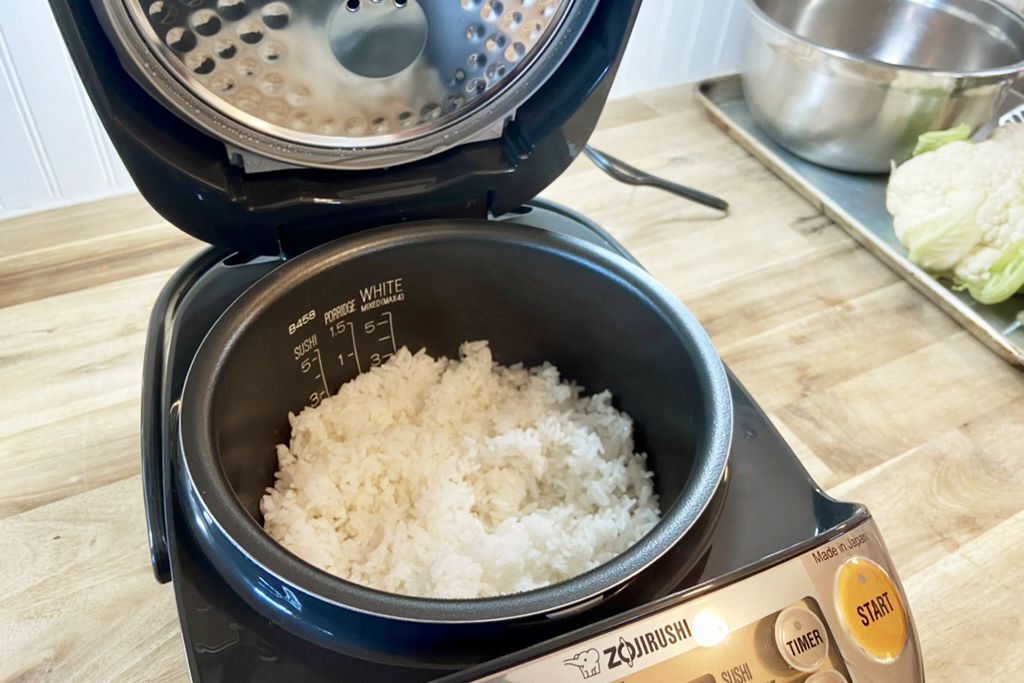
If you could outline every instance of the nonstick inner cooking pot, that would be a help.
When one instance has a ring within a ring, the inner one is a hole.
[[[476,624],[548,615],[610,593],[670,549],[697,520],[721,481],[728,454],[732,417],[727,376],[704,331],[677,299],[639,267],[604,249],[536,228],[481,221],[447,221],[383,228],[325,245],[279,267],[241,296],[215,325],[198,352],[185,383],[180,409],[182,477],[192,509],[188,515],[216,567],[258,607],[292,630],[325,643],[338,636],[337,619],[356,614],[364,630],[416,622],[434,625]],[[611,389],[616,407],[634,417],[636,448],[647,453],[664,518],[649,534],[619,557],[581,576],[552,586],[503,597],[467,600],[424,599],[389,594],[350,583],[312,567],[276,543],[262,530],[259,503],[277,468],[275,445],[289,441],[288,413],[299,411],[386,358],[396,347],[425,348],[434,356],[456,356],[460,342],[489,339],[496,362],[532,366],[548,361],[590,393]]]

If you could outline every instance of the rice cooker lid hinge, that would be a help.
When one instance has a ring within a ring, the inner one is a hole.
[[[237,200],[246,206],[250,215],[272,227],[281,254],[291,256],[335,238],[386,224],[441,218],[462,219],[481,219],[507,212],[532,196],[521,199],[517,192],[519,165],[530,153],[521,151],[535,146],[521,141],[513,152],[503,137],[500,145],[469,146],[400,170],[383,169],[345,174],[346,183],[339,183],[335,173],[316,170],[283,174],[270,172],[255,175],[234,169],[232,186]],[[521,139],[517,134],[508,139]]]
[[[432,219],[484,219],[490,214],[489,207],[493,199],[487,192],[457,198],[450,198],[444,195],[436,195],[416,203],[405,200],[398,204],[379,202],[358,206],[339,200],[334,206],[344,206],[343,219],[335,212],[329,212],[320,217],[309,218],[305,217],[296,221],[279,225],[276,230],[276,237],[279,253],[282,257],[290,258],[337,238],[384,225]]]

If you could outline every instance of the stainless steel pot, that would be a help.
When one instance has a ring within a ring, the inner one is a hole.
[[[1024,17],[991,0],[747,0],[753,24],[743,66],[744,93],[754,118],[776,141],[798,155],[828,167],[854,172],[886,172],[892,163],[908,159],[919,134],[966,123],[975,131],[992,120],[1004,96],[1024,67]]]

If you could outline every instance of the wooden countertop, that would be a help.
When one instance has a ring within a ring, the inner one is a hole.
[[[733,202],[728,218],[652,189],[627,187],[610,180],[581,158],[545,194],[598,220],[689,305],[710,332],[722,356],[771,416],[816,479],[834,495],[868,504],[886,538],[909,595],[923,647],[929,683],[1024,678],[1024,376],[1000,360],[784,185],[709,122],[684,86],[610,104],[593,143],[648,171],[718,194]],[[0,222],[0,595],[0,680],[181,680],[187,677],[171,586],[156,584],[149,568],[139,471],[139,396],[143,346],[149,310],[163,282],[201,245],[165,223],[137,195]]]

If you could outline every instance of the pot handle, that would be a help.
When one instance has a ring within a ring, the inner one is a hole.
[[[177,439],[177,401],[172,405],[169,413],[165,408],[165,398],[161,389],[164,383],[164,363],[166,351],[162,323],[155,311],[151,319],[144,360],[141,409],[141,472],[151,565],[156,579],[162,584],[171,581],[167,523],[165,515],[165,482],[173,447]]]
[[[161,430],[166,439],[159,455],[143,465],[143,482],[151,563],[155,577],[159,583],[168,583],[172,580],[169,555],[169,514],[167,506],[170,484],[172,460],[178,444],[179,424],[179,403],[175,402],[165,417],[165,427]],[[150,476],[145,475],[148,467]]]

